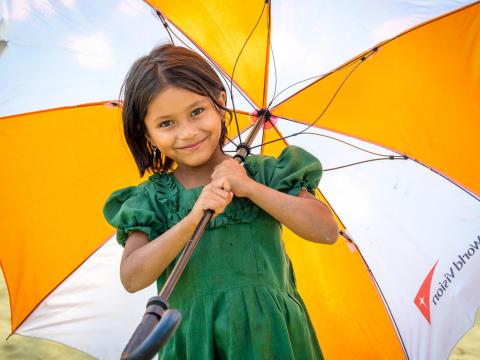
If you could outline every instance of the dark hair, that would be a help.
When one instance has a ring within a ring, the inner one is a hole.
[[[231,120],[231,112],[218,102],[219,95],[226,91],[219,77],[205,59],[189,49],[168,44],[164,44],[155,48],[147,55],[138,59],[131,67],[122,86],[123,98],[123,108],[122,113],[124,133],[127,142],[142,177],[146,171],[152,172],[169,171],[173,164],[173,160],[159,153],[154,164],[153,149],[146,137],[147,130],[144,121],[149,104],[155,96],[168,86],[176,86],[209,98],[215,106],[218,112],[224,111],[229,113]],[[222,129],[219,143],[221,149],[225,142],[227,129],[224,121],[222,121]]]

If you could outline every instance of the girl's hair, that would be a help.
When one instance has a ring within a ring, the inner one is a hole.
[[[226,91],[219,77],[209,64],[201,56],[186,48],[175,46],[171,44],[166,44],[154,48],[149,54],[137,60],[130,69],[122,86],[123,98],[123,106],[122,115],[125,138],[135,160],[141,176],[146,172],[169,171],[173,164],[173,160],[165,156],[158,151],[157,159],[154,164],[153,148],[146,137],[147,131],[144,121],[150,103],[156,95],[169,86],[173,86],[188,90],[202,96],[207,96],[215,106],[217,111],[223,117],[221,110],[229,113],[231,119],[231,112],[218,102],[219,94]],[[219,143],[221,149],[224,144],[227,131],[224,119]]]

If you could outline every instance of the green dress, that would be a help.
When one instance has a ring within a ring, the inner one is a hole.
[[[173,336],[159,353],[161,359],[323,359],[321,351],[305,306],[296,289],[294,273],[281,238],[282,229],[279,222],[247,199],[235,197],[225,211],[210,222],[169,300],[169,307],[178,309],[182,314],[181,324]],[[104,208],[105,217],[117,230],[117,240],[123,247],[130,231],[143,231],[152,240],[177,223],[190,212],[203,187],[186,189],[169,173],[157,173],[138,186],[125,188],[112,193]],[[296,196],[303,187],[313,194],[318,184],[322,171],[319,161],[309,153],[295,146],[288,146],[278,158],[250,155],[244,164],[248,175],[256,181],[283,192]],[[173,268],[173,262],[156,281],[160,290]]]

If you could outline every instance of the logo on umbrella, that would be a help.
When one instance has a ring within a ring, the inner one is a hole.
[[[477,239],[472,243],[470,243],[468,249],[463,253],[458,254],[456,258],[452,262],[452,264],[449,269],[444,275],[444,279],[438,282],[439,285],[432,298],[434,306],[436,306],[444,294],[459,272],[464,269],[467,262],[475,255],[476,251],[480,250],[480,235],[477,235]],[[430,314],[430,293],[433,274],[438,263],[438,259],[423,282],[414,300],[415,304],[426,319],[431,325]]]
[[[430,325],[430,293],[432,277],[436,267],[438,263],[438,259],[432,268],[423,282],[414,300],[414,302]]]

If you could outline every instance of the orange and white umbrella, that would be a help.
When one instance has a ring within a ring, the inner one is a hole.
[[[332,207],[344,234],[334,246],[321,246],[303,241],[285,228],[284,239],[297,274],[297,284],[310,312],[325,358],[380,358],[445,359],[456,342],[472,326],[474,314],[480,303],[477,275],[480,268],[480,163],[477,159],[480,109],[480,3],[439,1],[427,6],[424,1],[372,2],[357,4],[250,0],[239,2],[211,1],[114,1],[87,4],[73,1],[0,2],[0,75],[1,223],[0,260],[10,296],[12,332],[51,339],[71,345],[102,359],[117,358],[142,315],[147,298],[156,292],[153,286],[133,295],[122,290],[117,270],[122,248],[115,244],[113,229],[107,225],[100,210],[112,190],[141,182],[121,135],[118,90],[129,65],[162,38],[200,50],[223,75],[231,88],[238,122],[230,125],[229,136],[236,144],[252,125],[259,110],[268,109],[272,115],[253,149],[266,155],[278,155],[287,143],[302,146],[321,159],[325,171],[317,194]]]

